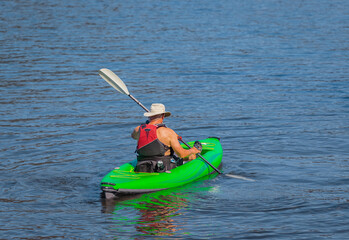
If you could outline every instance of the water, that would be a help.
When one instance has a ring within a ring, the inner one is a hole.
[[[0,239],[37,239],[42,238],[97,239],[345,239],[349,234],[349,121],[349,88],[348,1],[98,1],[54,1],[2,0],[1,5],[0,30],[0,161],[1,206]],[[187,140],[201,139],[211,135],[220,137],[224,149],[223,172],[254,180],[250,181],[222,176],[188,185],[181,188],[111,202],[100,199],[99,182],[107,172],[133,158],[135,143],[130,137],[132,128],[145,120],[142,116],[143,110],[127,97],[117,92],[98,76],[99,68],[109,68],[124,80],[132,94],[148,108],[152,102],[162,102],[173,115],[166,123]]]

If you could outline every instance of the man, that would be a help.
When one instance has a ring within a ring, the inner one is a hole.
[[[138,153],[137,159],[138,159],[137,165],[135,171],[142,172],[164,172],[176,167],[176,163],[173,158],[175,153],[179,158],[183,158],[190,161],[196,158],[196,154],[202,152],[195,147],[188,149],[182,148],[178,140],[178,135],[171,129],[166,127],[163,123],[165,117],[169,117],[171,113],[165,111],[165,105],[158,103],[151,104],[151,111],[143,114],[149,118],[149,123],[143,124],[135,128],[131,135],[133,139],[138,140],[137,148],[136,152]]]

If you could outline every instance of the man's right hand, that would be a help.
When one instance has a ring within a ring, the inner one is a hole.
[[[193,153],[189,155],[188,158],[189,161],[193,160],[197,158],[197,154],[201,152],[202,151],[196,148],[197,147],[193,147],[189,150]]]

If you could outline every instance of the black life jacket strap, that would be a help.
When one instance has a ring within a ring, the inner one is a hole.
[[[158,161],[162,160],[163,161],[169,160],[173,157],[170,155],[168,156],[148,156],[150,157],[146,156],[137,156],[137,161],[141,162],[142,161]]]

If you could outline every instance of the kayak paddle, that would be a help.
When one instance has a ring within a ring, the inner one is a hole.
[[[121,93],[127,95],[146,111],[149,112],[149,111],[146,107],[130,94],[126,86],[122,80],[113,72],[111,70],[104,68],[99,70],[99,75],[114,88]]]
[[[149,110],[140,102],[130,94],[124,82],[114,73],[110,70],[105,68],[99,70],[99,75],[115,89],[121,93],[126,95],[130,97],[133,100],[147,112],[149,112]],[[199,153],[196,155],[198,156],[214,169],[217,173],[222,174],[222,172],[215,167],[208,161]],[[190,149],[191,147],[187,143],[183,141],[181,137],[179,137],[179,140]]]

